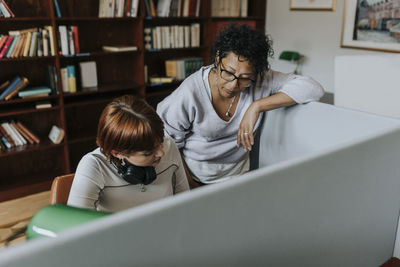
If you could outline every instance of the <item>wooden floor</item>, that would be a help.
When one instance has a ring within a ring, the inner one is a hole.
[[[27,225],[30,219],[38,210],[47,205],[49,205],[50,195],[50,191],[43,192],[16,199],[2,202],[0,202],[0,250],[4,249],[6,248],[4,242],[9,236]],[[16,245],[22,242],[25,242],[25,236],[21,236],[8,244],[11,246]]]

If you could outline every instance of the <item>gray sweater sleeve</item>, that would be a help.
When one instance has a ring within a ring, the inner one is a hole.
[[[174,92],[157,105],[157,113],[161,118],[164,123],[164,127],[166,135],[172,138],[175,142],[178,148],[180,149],[185,146],[185,141],[186,137],[189,133],[191,128],[193,119],[195,115],[195,110],[189,107],[193,107],[192,102],[194,101],[193,97],[190,97],[190,93],[186,92],[183,88],[185,88],[189,82],[185,80]]]
[[[287,74],[280,72],[270,70],[266,75],[264,79],[261,83],[262,88],[270,88],[270,90],[262,90],[268,94],[274,94],[278,92],[281,92],[286,94],[290,97],[297,103],[305,103],[318,100],[323,96],[324,92],[323,87],[316,81],[310,77],[306,76],[291,74]],[[263,95],[264,98],[270,95]]]

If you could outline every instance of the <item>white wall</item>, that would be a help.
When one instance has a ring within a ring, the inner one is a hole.
[[[306,56],[302,70],[302,74],[311,76],[322,84],[327,92],[334,93],[334,58],[338,55],[388,55],[389,53],[364,50],[358,49],[340,48],[341,34],[345,0],[336,0],[336,11],[291,11],[289,7],[290,0],[268,0],[267,7],[266,32],[271,35],[274,42],[275,57],[271,62],[272,68],[285,72],[289,72],[293,71],[295,66],[291,63],[279,60],[279,54],[284,50],[295,50]]]

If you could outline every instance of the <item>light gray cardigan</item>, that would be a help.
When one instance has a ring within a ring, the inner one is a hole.
[[[304,103],[317,100],[323,95],[324,91],[321,85],[310,77],[291,74],[286,74],[271,70],[265,73],[263,81],[260,78],[254,86],[242,92],[235,112],[230,121],[226,122],[217,115],[207,94],[202,74],[213,66],[202,67],[202,68],[184,80],[180,86],[170,95],[157,105],[157,112],[164,123],[166,134],[173,138],[178,147],[182,152],[185,157],[199,161],[205,161],[215,163],[234,163],[244,158],[245,153],[243,148],[237,148],[237,133],[242,118],[248,107],[256,100],[269,96],[278,92],[283,92],[289,96],[298,103]],[[256,124],[254,130],[258,128],[262,115],[261,115]]]

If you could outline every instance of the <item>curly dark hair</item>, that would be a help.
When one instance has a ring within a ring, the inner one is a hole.
[[[262,75],[264,71],[269,70],[270,66],[268,60],[268,58],[273,56],[272,41],[269,36],[251,28],[245,24],[240,25],[233,23],[226,26],[219,34],[211,50],[211,62],[215,63],[217,54],[218,54],[220,61],[230,53],[228,52],[232,52],[239,56],[248,59],[250,63],[254,68],[257,75],[261,74]]]

